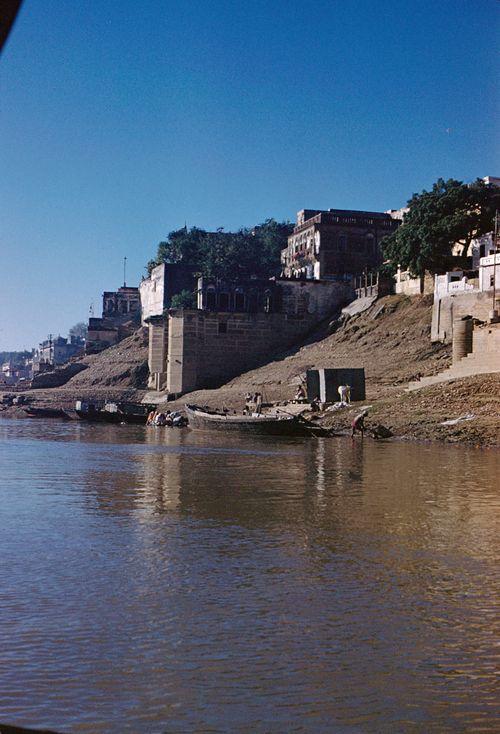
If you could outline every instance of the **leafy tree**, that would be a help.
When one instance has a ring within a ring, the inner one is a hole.
[[[177,308],[184,308],[188,309],[192,308],[196,308],[196,294],[184,288],[180,293],[174,295],[171,299],[170,308],[174,309]]]
[[[436,272],[445,270],[449,267],[453,247],[457,244],[462,245],[462,254],[466,255],[470,240],[492,230],[495,209],[500,203],[500,192],[498,188],[486,184],[480,179],[469,185],[453,179],[446,181],[439,179],[433,186],[431,191],[424,190],[421,194],[414,194],[408,202],[409,211],[405,214],[402,225],[394,232],[381,242],[385,258],[399,264],[416,276],[423,275],[425,271]]]
[[[86,322],[79,322],[73,326],[69,330],[69,336],[86,338],[88,329]]]
[[[163,262],[172,263],[182,262],[192,267],[194,272],[209,277],[232,281],[253,276],[266,277],[279,274],[280,268],[280,252],[286,245],[288,237],[294,226],[287,222],[278,222],[273,219],[269,219],[252,229],[241,229],[233,233],[219,229],[214,232],[210,232],[194,227],[190,229],[184,228],[171,232],[165,241],[159,244],[156,259],[149,262],[147,268],[149,273],[154,266]]]

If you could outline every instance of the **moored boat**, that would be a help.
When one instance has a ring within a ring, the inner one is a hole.
[[[75,412],[80,419],[90,421],[113,423],[117,424],[121,423],[140,424],[145,425],[151,406],[135,403],[120,403],[108,402],[100,405],[80,400],[75,404]]]
[[[190,427],[194,429],[205,430],[230,431],[239,431],[267,435],[308,435],[309,432],[305,421],[299,417],[284,413],[277,412],[270,414],[250,415],[234,414],[212,410],[194,405],[185,405]]]

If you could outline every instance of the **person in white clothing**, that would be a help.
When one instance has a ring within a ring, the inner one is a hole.
[[[338,387],[338,391],[340,398],[340,402],[350,404],[350,386],[348,385],[341,385]]]

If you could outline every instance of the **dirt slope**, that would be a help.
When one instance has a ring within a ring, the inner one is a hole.
[[[105,350],[99,354],[86,356],[80,361],[88,367],[72,378],[62,387],[46,389],[36,389],[28,391],[25,394],[33,405],[40,407],[54,407],[66,409],[73,409],[77,399],[118,400],[127,400],[140,401],[145,393],[148,373],[147,357],[148,353],[148,336],[147,329],[141,328],[118,344]],[[6,415],[15,415],[24,416],[22,409],[1,411]]]
[[[147,360],[148,356],[148,333],[146,328],[141,328],[133,334],[114,346],[107,349],[99,354],[86,357],[81,361],[88,365],[87,369],[77,375],[67,382],[65,386],[66,389],[88,389],[118,387],[142,389],[146,387],[148,372]]]

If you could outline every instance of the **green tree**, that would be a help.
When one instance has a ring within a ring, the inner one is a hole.
[[[209,277],[232,281],[253,276],[268,277],[279,274],[280,268],[280,252],[286,245],[288,237],[294,226],[287,222],[278,222],[273,219],[269,219],[251,229],[242,228],[236,232],[224,232],[223,228],[211,233],[195,227],[190,229],[184,228],[171,232],[165,241],[159,244],[156,259],[149,262],[147,268],[149,274],[155,265],[162,263],[185,263],[193,268],[193,272]]]
[[[79,337],[86,338],[88,329],[86,322],[79,322],[73,326],[69,330],[69,336]]]
[[[184,308],[188,309],[192,308],[196,308],[196,294],[186,289],[184,289],[179,293],[172,296],[171,301],[170,308],[174,309],[179,308]]]
[[[445,270],[449,267],[453,248],[457,244],[461,244],[464,256],[472,239],[490,231],[493,226],[494,213],[500,202],[500,192],[498,188],[485,184],[480,178],[470,185],[453,179],[446,181],[439,179],[433,186],[431,191],[424,190],[421,194],[414,194],[408,202],[409,211],[405,214],[402,225],[393,233],[382,241],[384,257],[408,270],[415,276],[423,275],[425,271],[436,272]]]

